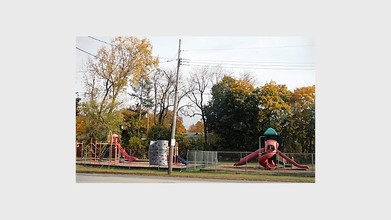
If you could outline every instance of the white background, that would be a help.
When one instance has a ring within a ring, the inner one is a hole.
[[[388,200],[390,196],[389,159],[390,147],[388,137],[390,118],[389,93],[390,55],[389,8],[385,1],[325,1],[321,3],[313,1],[274,1],[270,3],[241,0],[234,4],[227,1],[166,1],[79,1],[60,3],[52,1],[14,1],[0,4],[1,42],[1,85],[0,90],[2,105],[0,117],[2,142],[0,183],[1,219],[137,219],[248,219],[252,218],[293,219],[327,219],[331,218],[390,219]],[[285,36],[309,36],[315,38],[316,88],[316,183],[310,184],[285,183],[219,184],[75,184],[74,146],[75,120],[74,116],[75,36],[110,36],[127,34],[158,36],[166,35]]]

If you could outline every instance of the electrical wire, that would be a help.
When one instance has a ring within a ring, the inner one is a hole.
[[[97,59],[99,58],[97,56],[90,53],[78,47],[75,48],[78,49],[78,50],[83,52],[87,54],[96,58]]]
[[[278,48],[283,48],[300,47],[310,47],[315,45],[309,44],[307,45],[295,45],[277,46],[266,46],[262,47],[244,48],[207,48],[197,49],[193,49],[181,50],[185,52],[194,51],[200,51],[217,50],[257,50],[261,49]]]
[[[291,65],[315,65],[312,63],[303,63],[285,62],[268,62],[250,61],[242,61],[224,60],[211,60],[195,59],[181,58],[181,60],[185,61],[194,62],[217,63],[228,63],[249,64],[272,64]]]
[[[300,67],[295,68],[286,66],[288,67],[281,66],[277,67],[259,66],[238,66],[220,65],[222,64],[214,65],[196,64],[188,64],[185,63],[180,65],[187,66],[196,66],[215,67],[231,68],[250,69],[259,69],[278,70],[314,70],[314,68],[310,67],[306,68]]]

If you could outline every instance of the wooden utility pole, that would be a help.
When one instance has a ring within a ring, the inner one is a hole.
[[[168,172],[169,176],[172,172],[173,156],[174,155],[175,139],[176,123],[177,113],[178,103],[177,99],[178,93],[178,82],[179,76],[180,60],[180,56],[181,48],[180,50],[181,44],[181,39],[179,39],[178,56],[177,71],[176,75],[175,90],[174,101],[173,118],[171,130],[171,138],[169,150]]]

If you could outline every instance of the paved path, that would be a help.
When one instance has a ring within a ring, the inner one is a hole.
[[[210,179],[188,178],[175,177],[155,176],[133,175],[129,175],[107,174],[98,174],[76,173],[76,183],[228,183],[226,182],[235,183],[245,183],[249,181],[232,180]]]

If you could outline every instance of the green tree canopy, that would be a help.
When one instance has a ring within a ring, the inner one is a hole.
[[[209,104],[206,108],[206,114],[208,130],[214,132],[222,138],[223,142],[218,144],[215,150],[253,150],[257,145],[259,129],[259,120],[258,122],[259,110],[258,106],[259,100],[258,92],[248,81],[242,80],[235,80],[234,78],[225,76],[220,82],[213,86],[212,91],[212,98]]]

